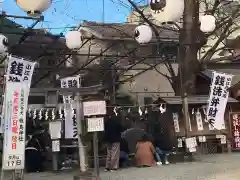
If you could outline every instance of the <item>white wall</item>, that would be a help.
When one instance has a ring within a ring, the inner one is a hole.
[[[149,70],[138,76],[133,79],[133,83],[129,82],[124,83],[120,88],[119,92],[130,95],[133,99],[137,100],[137,97],[138,99],[140,104],[143,104],[143,100],[144,96],[150,96],[157,97],[158,95],[163,96],[173,96],[174,92],[170,83],[167,78],[158,73],[157,71],[153,69],[154,70]],[[162,64],[157,66],[157,69],[163,73],[169,75],[169,73],[165,66],[165,65]],[[142,70],[131,70],[127,72],[126,71],[125,75],[132,75],[136,74]],[[135,68],[148,68],[149,66],[142,64],[140,64],[134,67]],[[178,64],[174,64],[172,65],[176,73],[177,73],[178,68]],[[137,92],[142,92],[140,93],[135,93]],[[150,93],[152,92],[157,92],[155,93]]]

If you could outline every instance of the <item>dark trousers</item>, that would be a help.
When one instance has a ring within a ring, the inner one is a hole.
[[[29,149],[25,151],[25,157],[26,169],[28,173],[33,172],[41,172],[43,169],[42,164],[43,166],[43,160],[42,153],[39,151],[33,149]]]
[[[157,162],[167,163],[165,162],[168,161],[167,155],[168,153],[167,152],[160,149],[161,148],[156,147],[156,151],[155,155]]]
[[[126,165],[125,163],[128,161],[128,154],[126,152],[122,151],[120,151],[120,155],[119,162],[120,167],[122,167]]]

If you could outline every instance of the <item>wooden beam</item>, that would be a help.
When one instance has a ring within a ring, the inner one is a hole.
[[[31,88],[30,92],[30,96],[45,96],[45,94],[49,92],[53,92],[61,94],[73,94],[79,92],[81,96],[82,95],[89,95],[96,94],[100,91],[104,89],[104,86],[102,85],[97,85],[95,86],[86,87],[78,88]],[[0,93],[3,94],[4,94],[4,89],[2,88],[0,88]]]

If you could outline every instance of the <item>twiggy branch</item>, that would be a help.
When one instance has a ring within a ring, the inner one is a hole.
[[[229,29],[229,28],[232,24],[231,20],[232,21],[231,19],[230,19],[228,24],[225,27],[220,36],[216,42],[212,47],[213,48],[210,48],[200,60],[201,63],[202,61],[202,63],[207,61],[211,59],[211,58],[214,54],[215,53],[217,48],[222,41],[226,38],[226,34]]]
[[[160,36],[160,34],[156,26],[157,25],[155,25],[144,15],[143,11],[140,10],[137,6],[132,0],[128,0],[128,1],[135,10],[136,12],[140,14],[141,18],[151,27],[157,39],[159,45],[161,43]],[[172,66],[171,67],[171,63],[167,61],[164,61],[164,63],[172,77],[176,76],[175,75],[175,73]]]
[[[172,82],[172,78],[166,74],[162,73],[161,71],[157,69],[157,67],[152,68],[161,75],[168,79],[170,82],[171,84]],[[144,64],[150,67],[151,67],[151,65],[145,62],[144,63]]]

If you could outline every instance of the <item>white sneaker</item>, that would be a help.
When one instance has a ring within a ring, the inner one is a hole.
[[[162,165],[162,162],[157,162],[157,165]]]
[[[166,161],[165,163],[166,165],[170,164],[169,161]]]

